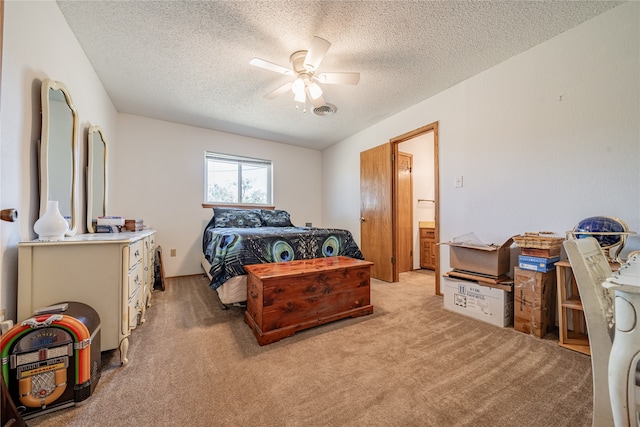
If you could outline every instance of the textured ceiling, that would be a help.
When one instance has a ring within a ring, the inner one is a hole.
[[[213,129],[321,150],[511,57],[559,34],[621,3],[604,1],[225,1],[59,1],[58,5],[87,55],[118,111],[194,126]],[[356,71],[362,73],[358,86],[323,85],[325,102],[338,106],[335,114],[323,117],[297,110],[290,92],[272,101],[263,97],[293,78],[249,65],[250,58],[257,57],[289,68],[290,53],[308,48],[314,35],[327,39],[332,45],[317,72]]]

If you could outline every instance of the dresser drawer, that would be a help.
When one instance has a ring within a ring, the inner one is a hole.
[[[141,312],[141,305],[139,295],[140,288],[137,288],[134,292],[129,301],[128,306],[128,329],[135,329],[139,322],[139,316]]]
[[[420,228],[420,238],[433,239],[435,239],[435,233],[434,229],[426,228]]]
[[[128,275],[128,296],[130,300],[132,297],[143,284],[144,278],[143,274],[144,274],[143,263],[139,263]]]
[[[143,259],[144,253],[143,248],[144,248],[143,244],[143,240],[140,240],[131,244],[129,247],[129,262],[128,269],[130,269]]]

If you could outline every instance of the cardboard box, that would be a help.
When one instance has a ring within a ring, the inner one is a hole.
[[[531,334],[539,338],[543,337],[555,323],[556,299],[556,275],[555,271],[543,273],[516,267],[514,271],[514,329],[521,332]]]
[[[450,266],[454,269],[498,277],[509,273],[510,269],[510,248],[514,241],[510,238],[500,246],[494,245],[482,247],[451,242],[443,243],[450,246]]]
[[[533,303],[528,301],[522,300],[518,297],[514,297],[514,330],[533,335],[538,338],[541,338],[545,336],[552,324],[553,320],[552,311],[547,309],[535,308]]]
[[[481,285],[477,282],[458,279],[451,279],[444,277],[442,283],[442,289],[444,297],[444,308],[497,326],[504,327],[511,325],[513,321],[513,293],[499,289]]]
[[[526,301],[535,302],[537,308],[542,307],[542,302],[550,298],[555,302],[556,288],[556,275],[555,271],[546,273],[529,270],[516,267],[514,270],[514,297],[519,298]]]
[[[549,258],[528,256],[524,255],[519,255],[518,260],[518,267],[522,269],[531,270],[539,272],[546,272],[550,271],[555,270],[555,263],[561,259],[559,257]]]

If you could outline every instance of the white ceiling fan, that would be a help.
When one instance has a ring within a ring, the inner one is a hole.
[[[306,104],[307,97],[315,109],[327,105],[323,98],[323,92],[319,84],[340,84],[357,85],[361,75],[357,72],[329,72],[316,74],[318,68],[332,43],[320,37],[314,37],[308,50],[295,51],[290,57],[291,68],[287,68],[259,58],[252,58],[249,64],[262,68],[289,76],[296,76],[294,80],[265,95],[269,99],[273,99],[291,90],[294,94],[295,103]]]

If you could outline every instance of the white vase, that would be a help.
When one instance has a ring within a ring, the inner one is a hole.
[[[69,225],[65,218],[61,214],[58,207],[58,201],[47,201],[47,208],[44,215],[37,220],[34,225],[34,231],[37,233],[40,240],[53,241],[63,240],[67,231],[69,230]]]

